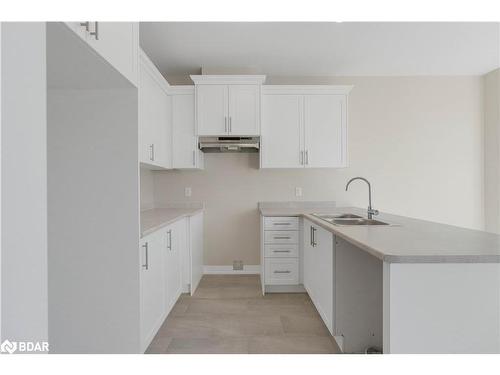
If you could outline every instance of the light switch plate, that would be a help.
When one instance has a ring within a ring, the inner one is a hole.
[[[302,195],[302,188],[300,187],[296,187],[295,190],[295,196],[297,197],[301,197]]]
[[[185,197],[191,197],[192,193],[191,187],[185,187]]]

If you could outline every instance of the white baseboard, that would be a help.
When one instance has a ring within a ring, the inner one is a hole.
[[[344,354],[344,336],[340,335],[334,335],[333,337],[339,348],[342,354],[343,352]]]
[[[260,274],[261,269],[261,265],[244,265],[244,270],[233,270],[233,266],[210,266],[204,265],[204,274],[216,274],[221,275],[244,274]]]

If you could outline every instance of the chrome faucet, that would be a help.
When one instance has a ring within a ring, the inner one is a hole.
[[[370,182],[366,179],[362,177],[356,177],[352,178],[347,182],[345,190],[347,191],[349,186],[352,181],[357,180],[361,180],[367,183],[368,187],[368,195],[369,203],[367,211],[367,215],[368,219],[372,219],[374,214],[375,215],[379,215],[379,211],[375,209],[372,208],[371,199],[371,186]]]

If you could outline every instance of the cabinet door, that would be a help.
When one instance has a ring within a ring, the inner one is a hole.
[[[166,312],[169,313],[171,309],[176,302],[181,292],[181,248],[186,241],[181,238],[186,235],[185,227],[184,229],[181,224],[185,223],[183,219],[168,227],[162,232],[165,237],[165,245],[164,249],[165,253],[165,270],[166,276],[165,280],[166,286],[165,292]]]
[[[230,135],[241,136],[247,136],[260,135],[260,86],[256,85],[228,85],[229,101],[229,120],[228,129]]]
[[[312,231],[313,223],[308,220],[304,219],[303,222],[303,285],[307,292],[311,295],[310,291],[313,286],[313,279],[315,271],[314,266],[313,251],[314,249],[312,245]]]
[[[198,168],[199,151],[197,145],[197,138],[195,134],[194,105],[194,94],[171,95],[172,109],[172,127],[173,131],[172,154],[172,167],[181,169]]]
[[[199,213],[189,218],[189,230],[191,267],[190,274],[190,281],[191,295],[194,293],[203,275],[203,253],[204,245],[203,247],[204,229],[204,217],[203,213]]]
[[[321,227],[315,226],[314,239],[313,237],[314,245],[313,252],[314,278],[311,298],[329,331],[333,334],[333,298],[334,292],[333,288],[334,284],[333,278],[334,268],[334,255],[333,234]]]
[[[299,95],[263,95],[262,100],[261,148],[261,168],[303,168],[303,97]]]
[[[158,232],[152,234],[141,240],[140,247],[141,270],[140,277],[141,301],[141,334],[142,348],[144,349],[148,346],[162,322],[165,309],[164,298],[164,267],[163,250],[164,242]]]
[[[138,23],[130,22],[90,22],[90,31],[95,32],[97,26],[98,39],[91,35],[87,40],[92,47],[117,70],[135,85],[137,85],[138,61]]]
[[[197,131],[198,135],[214,136],[219,135],[228,135],[228,90],[227,85],[209,85],[196,85],[196,113]]]
[[[140,162],[150,165],[165,168],[171,168],[171,133],[170,102],[169,98],[162,85],[154,75],[146,64],[141,62],[139,72],[139,88],[138,92],[139,100],[139,150]]]
[[[342,167],[345,163],[345,143],[346,119],[345,114],[346,106],[344,95],[304,95],[304,119],[305,135],[306,167],[318,168],[321,167]]]

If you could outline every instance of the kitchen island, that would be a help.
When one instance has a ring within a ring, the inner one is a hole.
[[[489,233],[388,214],[380,214],[376,218],[391,225],[364,225],[348,226],[334,225],[312,214],[319,211],[306,207],[279,207],[263,203],[259,206],[262,218],[281,217],[297,217],[301,222],[301,280],[334,337],[345,352],[360,352],[370,346],[383,347],[383,353],[500,353],[500,236]],[[329,214],[351,213],[366,217],[366,209],[348,208],[329,208]],[[324,290],[331,290],[332,297],[320,295]],[[321,278],[329,269],[333,270],[331,276]]]

